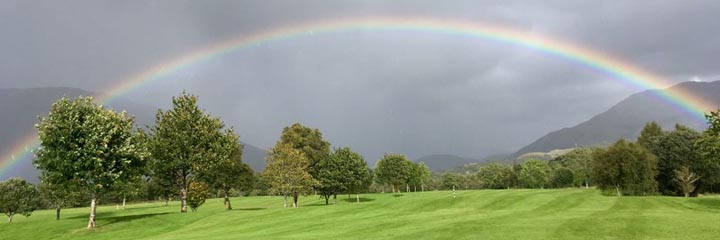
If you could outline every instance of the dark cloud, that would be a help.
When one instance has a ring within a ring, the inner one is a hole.
[[[198,64],[146,85],[128,95],[134,99],[160,107],[168,107],[170,97],[185,89],[200,96],[204,107],[238,129],[244,141],[263,147],[272,146],[284,125],[296,122],[319,128],[335,146],[352,146],[372,161],[386,152],[402,152],[414,157],[436,153],[451,153],[468,156],[479,156],[512,151],[552,130],[576,124],[606,109],[629,94],[640,90],[589,67],[521,47],[464,37],[424,32],[367,30],[310,35],[242,50]],[[409,16],[483,22],[505,25],[585,46],[679,81],[696,77],[718,76],[717,60],[720,38],[720,3],[716,1],[442,1],[407,1],[110,1],[4,1],[0,8],[0,87],[66,86],[95,90],[102,90],[151,67],[191,51],[240,35],[305,21],[368,16]]]

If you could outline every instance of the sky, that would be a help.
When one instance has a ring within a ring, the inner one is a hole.
[[[168,108],[171,97],[185,90],[200,97],[200,106],[235,128],[244,142],[263,148],[273,146],[283,127],[296,122],[319,129],[334,147],[349,146],[373,162],[385,153],[404,153],[414,159],[429,154],[453,154],[470,158],[512,152],[553,130],[573,126],[607,109],[630,94],[644,90],[630,87],[603,73],[551,56],[517,46],[453,35],[426,32],[358,30],[311,35],[265,44],[194,65],[121,96],[156,108]],[[179,1],[26,1],[0,0],[0,88],[21,88],[55,86],[71,87],[100,92],[152,67],[192,51],[235,37],[297,23],[361,17],[413,17],[496,24],[584,46],[625,61],[675,82],[719,80],[720,1],[296,1]]]

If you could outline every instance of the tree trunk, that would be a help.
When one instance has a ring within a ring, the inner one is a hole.
[[[284,208],[287,208],[287,193],[283,193],[284,201]]]
[[[616,185],[615,187],[618,198],[619,197],[622,195],[620,191],[618,186]]]
[[[406,184],[406,192],[410,192],[409,190],[410,188],[408,187],[410,186]]]
[[[228,191],[225,191],[224,197],[225,199],[225,205],[227,206],[227,210],[232,210],[231,203],[229,197]]]
[[[56,208],[56,220],[60,220],[60,216],[61,208],[62,207],[58,206]]]
[[[13,218],[14,214],[15,213],[12,213],[8,214],[9,219],[8,217],[8,223],[12,223]]]
[[[323,194],[324,199],[325,197],[326,205],[329,205],[329,199],[330,195],[328,194]]]
[[[337,201],[336,202],[337,198],[337,194],[335,194],[333,195],[334,203],[332,204],[336,205]]]
[[[88,225],[87,228],[89,229],[93,229],[95,226],[96,209],[97,205],[97,197],[95,193],[92,194],[91,203],[91,207]]]
[[[421,185],[421,191],[424,192],[424,185],[425,184]]]
[[[297,192],[293,192],[293,207],[296,208],[298,207],[298,203],[299,193]]]
[[[589,184],[588,181],[585,181],[585,188],[588,189],[589,188]]]
[[[169,198],[166,197],[164,200],[164,206],[168,206],[169,202]]]
[[[187,211],[187,190],[184,188],[182,188],[181,191],[181,213],[186,213]]]
[[[356,197],[357,203],[361,203],[360,202],[359,194],[356,194]]]
[[[122,202],[122,209],[125,210],[126,202],[126,198],[124,195]]]

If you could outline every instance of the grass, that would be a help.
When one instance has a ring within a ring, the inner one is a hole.
[[[324,206],[324,200],[314,196],[301,197],[300,207],[296,209],[282,209],[282,197],[245,197],[232,199],[234,210],[226,212],[220,199],[211,199],[195,213],[180,214],[177,201],[163,207],[161,203],[146,203],[129,205],[126,210],[116,210],[114,206],[103,206],[98,209],[97,229],[85,230],[88,208],[62,210],[62,220],[54,220],[54,210],[37,211],[30,217],[16,216],[12,224],[0,223],[0,239],[717,239],[720,234],[720,195],[695,198],[661,197],[607,197],[592,189],[563,189],[559,190],[503,190],[459,191],[455,200],[451,192],[441,191],[417,193],[406,193],[401,196],[390,194],[363,195],[362,203],[355,203],[355,198],[348,200],[346,196],[339,196],[338,205]]]

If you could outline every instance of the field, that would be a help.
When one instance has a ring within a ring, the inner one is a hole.
[[[718,239],[720,235],[720,196],[710,196],[695,198],[657,197],[614,197],[604,196],[594,189],[564,189],[559,190],[504,190],[458,191],[454,200],[451,192],[443,191],[415,193],[406,193],[402,195],[384,194],[361,195],[361,203],[355,203],[355,196],[338,196],[338,205],[324,206],[324,200],[314,196],[301,197],[300,207],[296,209],[282,209],[282,197],[245,197],[232,199],[235,210],[225,211],[221,199],[211,199],[195,213],[180,214],[177,201],[163,207],[161,203],[130,204],[125,210],[117,210],[114,205],[98,208],[98,229],[85,230],[88,208],[62,210],[62,221],[54,220],[54,210],[37,211],[30,217],[16,216],[12,224],[0,223],[0,239],[390,239]]]

